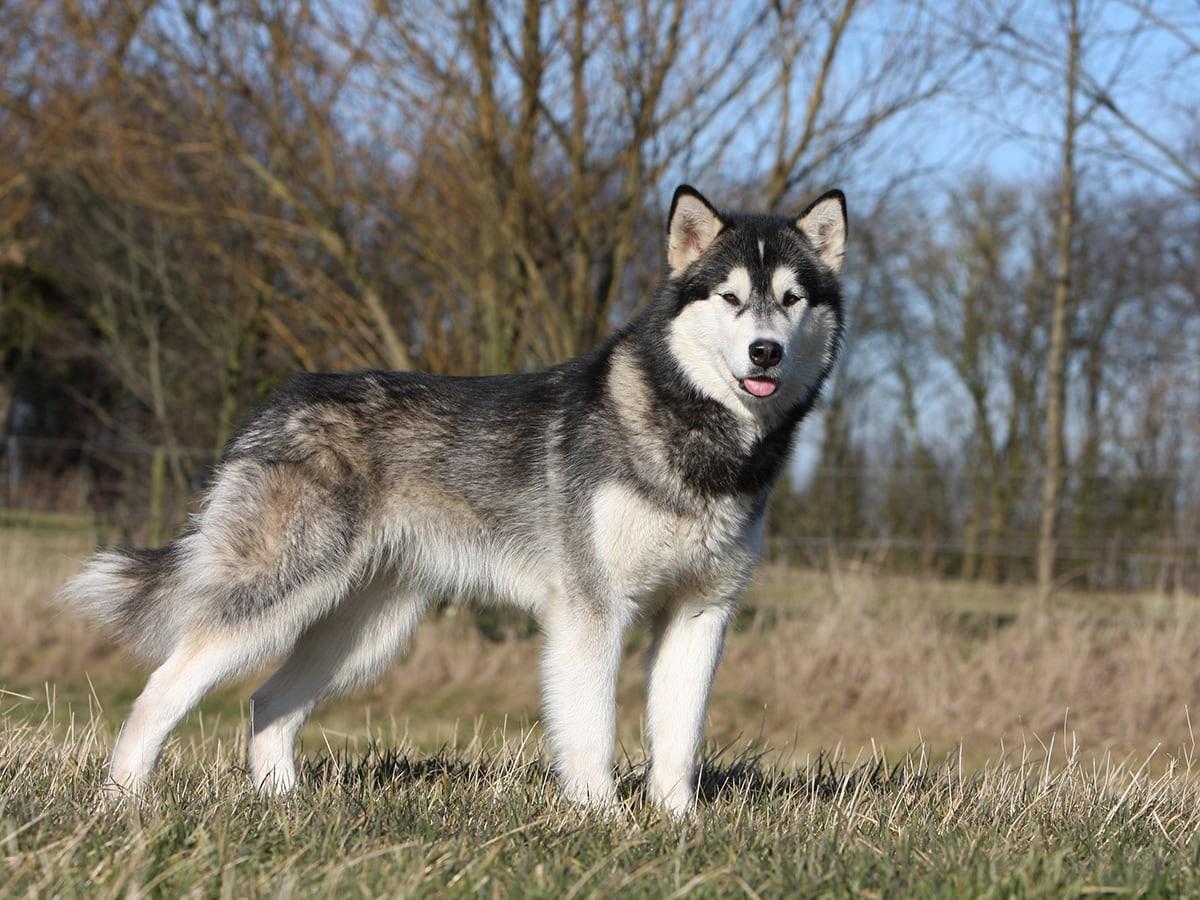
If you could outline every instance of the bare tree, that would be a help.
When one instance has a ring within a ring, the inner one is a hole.
[[[1046,446],[1042,490],[1038,552],[1037,579],[1039,601],[1044,605],[1053,590],[1056,549],[1055,541],[1061,483],[1065,393],[1064,363],[1066,352],[1067,312],[1071,297],[1072,246],[1075,224],[1076,198],[1075,175],[1075,149],[1078,124],[1076,101],[1079,77],[1080,35],[1078,0],[1068,0],[1066,65],[1057,234],[1056,271],[1046,369],[1046,411],[1045,422]]]
[[[1058,523],[1065,449],[1064,438],[1067,339],[1072,301],[1072,260],[1076,215],[1077,167],[1081,131],[1100,106],[1096,99],[1080,104],[1088,25],[1101,31],[1104,0],[1082,5],[1080,0],[1058,0],[1049,19],[1035,15],[1022,3],[985,2],[978,8],[979,18],[972,24],[985,32],[981,43],[997,64],[1010,70],[1008,76],[1016,88],[1043,101],[1053,97],[1061,124],[1055,139],[1059,156],[1058,173],[1055,280],[1049,303],[1049,333],[1044,373],[1044,444],[1037,558],[1038,597],[1041,604],[1052,594],[1055,579],[1056,527]],[[1136,35],[1123,35],[1111,50],[1105,84],[1116,84],[1127,69]],[[1008,123],[1023,138],[1045,139],[1045,135],[1032,134],[1023,124]]]
[[[857,233],[844,291],[852,329],[824,411],[817,484],[772,525],[795,536],[861,542],[918,539],[921,568],[988,579],[1031,578],[1046,521],[1058,578],[1076,577],[1081,534],[1134,543],[1125,524],[1177,541],[1196,514],[1184,480],[1160,477],[1194,457],[1188,389],[1197,289],[1189,118],[1185,97],[1156,119],[1123,77],[1141,42],[1163,33],[1190,60],[1191,26],[1164,4],[1117,0],[1046,4],[993,0],[964,7],[896,0],[770,0],[735,6],[674,0],[459,0],[451,4],[228,0],[217,17],[203,0],[0,0],[0,346],[0,397],[18,397],[14,371],[37,354],[38,390],[71,414],[70,433],[137,448],[120,466],[131,503],[150,501],[168,515],[249,405],[292,368],[415,367],[456,375],[527,369],[589,350],[645,297],[659,275],[663,201],[676,180],[698,180],[734,204],[792,210],[819,181],[850,180]],[[960,95],[1011,137],[1055,147],[1056,190],[1046,197],[1044,170],[1018,187],[985,173],[962,189],[937,190],[911,161],[920,114]],[[1156,156],[1110,105],[1184,161],[1143,198],[1110,192],[1099,174],[1150,168]],[[1115,26],[1100,14],[1110,8],[1134,11]],[[1122,409],[1121,385],[1145,416]],[[1069,77],[1074,14],[1076,75]],[[989,93],[976,83],[982,59]],[[1096,499],[1082,485],[1104,483]]]
[[[1200,198],[1200,163],[1186,145],[1200,134],[1200,107],[1196,105],[1194,83],[1200,76],[1200,24],[1194,4],[1156,2],[1152,0],[1121,0],[1120,4],[1134,21],[1126,28],[1144,56],[1159,56],[1159,65],[1150,84],[1126,91],[1123,86],[1084,67],[1079,72],[1081,91],[1099,106],[1096,126],[1102,137],[1096,151],[1108,157],[1129,165],[1196,198]]]
[[[942,362],[967,401],[970,435],[966,452],[970,505],[966,510],[961,575],[996,580],[1001,574],[1002,554],[1009,549],[1011,529],[1016,523],[1022,488],[1029,478],[1037,425],[1037,374],[1043,349],[1041,304],[1048,282],[1041,219],[1030,209],[1028,192],[976,182],[951,195],[946,238],[929,235],[918,239],[910,250],[907,281],[919,302],[900,326],[910,339],[903,353],[928,352]],[[902,293],[900,302],[911,303],[911,294]]]

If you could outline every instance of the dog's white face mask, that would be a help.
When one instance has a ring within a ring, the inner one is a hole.
[[[670,331],[670,348],[686,377],[701,392],[747,418],[763,419],[793,407],[811,392],[831,365],[840,327],[838,313],[827,297],[831,278],[841,270],[846,228],[841,194],[824,196],[793,222],[766,217],[735,218],[728,224],[697,194],[677,197],[669,231],[668,259],[673,278],[684,279],[691,294],[674,319]]]

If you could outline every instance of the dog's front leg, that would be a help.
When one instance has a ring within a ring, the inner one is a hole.
[[[652,756],[648,787],[653,800],[675,815],[688,815],[694,806],[696,758],[701,744],[710,688],[722,651],[726,627],[733,609],[732,603],[709,604],[693,601],[678,603],[664,610],[655,623],[654,639],[647,657],[648,680],[647,721]]]
[[[625,621],[619,613],[598,608],[596,604],[566,603],[550,612],[543,624],[546,633],[542,673],[545,720],[556,767],[565,794],[573,801],[590,806],[610,808],[617,801],[612,768],[615,733],[615,694]]]

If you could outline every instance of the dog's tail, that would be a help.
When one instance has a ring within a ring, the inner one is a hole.
[[[86,562],[82,572],[63,587],[58,596],[59,602],[111,630],[115,637],[139,655],[152,661],[162,661],[176,645],[185,627],[186,611],[180,609],[179,574],[182,551],[181,543],[177,540],[162,548],[154,549],[121,548],[97,552]]]

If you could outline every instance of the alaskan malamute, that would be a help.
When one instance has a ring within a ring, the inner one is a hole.
[[[837,357],[843,326],[839,284],[847,225],[843,194],[829,191],[796,217],[719,212],[691,187],[681,186],[670,205],[665,276],[641,313],[594,352],[539,373],[473,378],[379,371],[296,375],[229,441],[199,513],[180,535],[160,549],[120,549],[98,553],[64,590],[64,600],[89,614],[158,665],[118,736],[107,789],[134,792],[146,784],[170,730],[218,683],[282,657],[282,666],[253,696],[249,771],[262,789],[286,792],[296,781],[293,743],[315,704],[377,677],[407,641],[431,600],[453,596],[503,598],[534,614],[543,630],[544,719],[556,769],[568,798],[600,807],[614,804],[615,687],[624,631],[638,618],[650,622],[647,729],[651,744],[650,795],[674,813],[690,810],[708,695],[730,617],[758,557],[768,493],[789,456],[795,429],[812,406]]]

